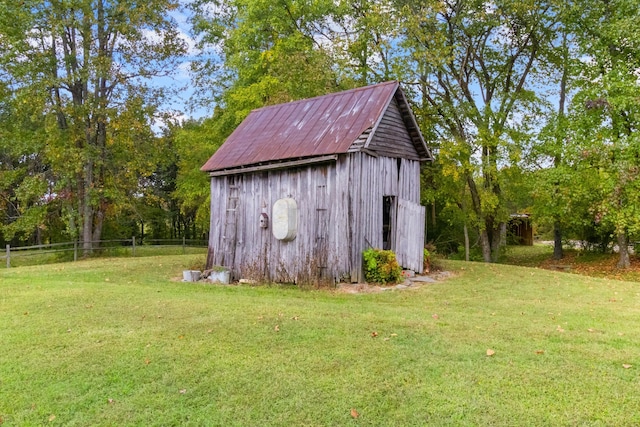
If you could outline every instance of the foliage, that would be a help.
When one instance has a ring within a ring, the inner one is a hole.
[[[596,195],[590,211],[594,222],[612,228],[620,250],[619,268],[629,268],[630,262],[627,247],[630,236],[640,236],[640,159],[640,139],[637,134],[640,129],[640,109],[637,101],[639,90],[637,71],[640,67],[640,12],[633,2],[620,0],[609,2],[593,1],[582,3],[575,10],[581,19],[576,28],[577,42],[581,53],[592,59],[583,65],[578,83],[578,90],[572,102],[570,135],[574,143],[572,158],[577,172],[581,178],[592,184],[588,188]]]
[[[534,75],[547,43],[554,36],[551,30],[554,18],[550,2],[523,3],[519,1],[504,1],[489,8],[485,2],[459,2],[452,5],[408,1],[402,3],[403,38],[401,43],[407,53],[404,65],[407,80],[413,82],[413,89],[421,103],[417,105],[418,114],[429,120],[437,137],[437,154],[442,164],[442,174],[452,178],[453,199],[462,201],[461,188],[468,189],[470,202],[464,209],[466,216],[472,213],[471,224],[478,232],[485,261],[496,261],[502,241],[500,231],[509,214],[505,189],[513,178],[512,172],[517,171],[521,148],[529,139],[540,107],[535,89]]]
[[[431,269],[431,263],[432,265],[431,257],[431,253],[425,248],[423,251],[423,272],[425,273],[429,273]]]
[[[363,252],[365,280],[370,283],[376,283],[387,284],[399,282],[402,276],[402,269],[398,263],[394,252],[390,250],[384,250],[373,248],[369,248]]]
[[[177,6],[170,0],[156,0],[141,2],[134,0],[88,0],[44,2],[27,0],[20,2],[3,2],[0,38],[4,54],[0,60],[0,75],[8,79],[12,99],[29,104],[30,116],[16,109],[12,123],[24,122],[30,117],[37,125],[43,146],[40,155],[47,173],[46,186],[40,189],[39,199],[54,198],[60,203],[68,234],[81,239],[86,252],[92,249],[91,241],[100,240],[107,219],[117,217],[137,192],[140,178],[149,176],[154,170],[158,152],[153,146],[154,138],[150,123],[157,117],[157,109],[166,91],[154,85],[151,79],[168,75],[185,49],[185,45],[168,13]],[[41,215],[27,225],[41,229],[46,225],[45,218]],[[36,154],[31,147],[21,154],[28,157]],[[20,218],[30,217],[25,211]]]

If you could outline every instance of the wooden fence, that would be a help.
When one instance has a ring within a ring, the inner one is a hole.
[[[186,247],[206,247],[208,242],[204,240],[188,239],[184,238],[180,239],[141,239],[134,237],[130,239],[123,239],[92,241],[92,255],[106,252],[112,250],[120,250],[131,251],[131,256],[136,256],[136,250],[142,246],[147,247],[151,246],[156,247],[182,247],[182,252],[186,253]],[[79,257],[83,255],[83,250],[81,242],[66,242],[38,245],[13,247],[7,244],[5,248],[5,254],[0,256],[0,260],[5,259],[6,268],[11,268],[11,258],[35,256],[40,256],[54,254],[69,254],[68,258],[73,257],[73,261],[77,261]],[[65,259],[57,259],[56,261],[62,261]]]

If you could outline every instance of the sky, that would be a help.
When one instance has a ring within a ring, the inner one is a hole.
[[[190,70],[192,61],[203,54],[197,47],[197,40],[191,33],[190,29],[189,16],[183,5],[182,7],[170,13],[170,16],[176,21],[179,31],[179,37],[184,40],[187,48],[187,53],[183,61],[175,72],[173,76],[154,79],[154,85],[171,89],[175,89],[175,94],[171,99],[164,103],[162,107],[164,111],[171,111],[173,116],[180,121],[191,119],[199,119],[208,117],[212,115],[212,109],[199,106],[194,106],[192,100],[195,90]],[[163,123],[159,121],[153,126],[158,130],[162,127]]]

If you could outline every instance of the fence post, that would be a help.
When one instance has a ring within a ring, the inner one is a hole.
[[[78,242],[76,241],[74,241],[74,262],[77,261],[78,255]]]
[[[6,268],[10,268],[10,244],[6,244]]]
[[[183,254],[186,254],[186,240],[184,234],[182,240]]]
[[[134,235],[132,238],[132,256],[135,257],[136,253],[136,239]]]

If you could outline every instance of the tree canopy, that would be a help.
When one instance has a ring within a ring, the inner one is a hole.
[[[562,257],[562,239],[597,240],[602,248],[620,247],[620,267],[628,266],[627,244],[640,236],[639,143],[640,13],[634,0],[555,1],[371,0],[197,0],[182,3],[169,0],[27,0],[19,2],[0,0],[0,229],[4,240],[79,239],[87,253],[106,227],[115,232],[134,232],[159,234],[200,234],[208,229],[208,177],[197,170],[252,109],[388,80],[401,81],[436,161],[423,167],[423,202],[430,204],[432,227],[429,237],[444,250],[454,250],[464,242],[487,263],[499,259],[510,214],[528,212],[556,243],[556,257]],[[164,120],[162,132],[156,124],[165,111],[170,88],[163,78],[190,64],[195,92],[193,103],[208,108],[207,117],[190,121]],[[180,29],[175,17],[188,17]],[[184,31],[194,40],[190,51]]]

